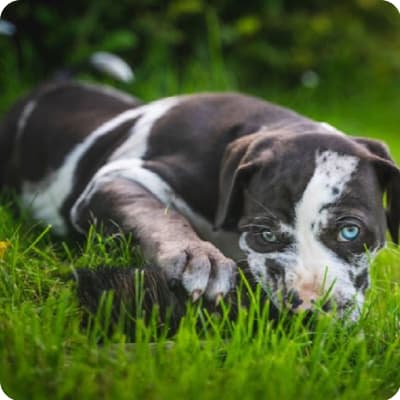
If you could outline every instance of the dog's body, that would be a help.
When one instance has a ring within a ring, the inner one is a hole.
[[[217,300],[228,292],[234,284],[235,262],[246,257],[252,273],[277,306],[287,305],[294,310],[312,308],[315,301],[330,290],[330,297],[340,311],[356,306],[353,316],[357,315],[369,283],[367,248],[371,257],[384,244],[386,225],[385,211],[382,205],[382,195],[387,190],[389,199],[388,218],[390,232],[397,241],[400,215],[400,173],[380,142],[348,137],[326,124],[312,121],[293,112],[252,97],[236,94],[206,94],[171,97],[143,105],[136,99],[109,89],[69,82],[53,82],[43,86],[14,107],[0,126],[1,166],[0,185],[16,188],[21,194],[23,205],[30,208],[36,218],[52,225],[57,233],[64,234],[71,230],[85,233],[91,223],[102,224],[108,233],[133,233],[141,245],[146,257],[155,261],[165,272],[168,279],[178,279],[195,300],[204,293],[208,299]]]

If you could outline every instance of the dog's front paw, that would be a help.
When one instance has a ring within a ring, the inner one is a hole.
[[[234,284],[236,272],[236,264],[230,259],[226,257],[216,248],[210,242],[199,241],[177,242],[165,242],[160,245],[156,259],[157,264],[163,268],[168,278],[180,280],[194,302],[204,294],[208,300],[217,302],[230,291]]]

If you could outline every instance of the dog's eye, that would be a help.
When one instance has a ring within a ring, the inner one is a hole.
[[[352,224],[350,224],[342,227],[339,232],[337,237],[338,241],[345,242],[354,241],[359,236],[360,232],[360,228],[356,225]]]
[[[261,236],[263,240],[269,243],[276,243],[278,242],[278,238],[276,234],[270,230],[264,230],[261,232]]]

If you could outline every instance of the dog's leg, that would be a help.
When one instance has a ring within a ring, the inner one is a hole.
[[[132,233],[141,246],[147,259],[154,262],[164,270],[169,280],[179,279],[194,301],[204,293],[208,300],[218,301],[230,290],[234,283],[236,265],[232,260],[227,258],[216,248],[210,243],[200,239],[194,231],[187,219],[175,210],[167,208],[153,195],[137,183],[123,178],[116,178],[102,184],[91,196],[75,206],[72,213],[72,223],[81,231],[86,231],[90,223],[101,224],[110,234],[119,229],[126,233]]]

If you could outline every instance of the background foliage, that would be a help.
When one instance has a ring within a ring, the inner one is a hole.
[[[369,82],[381,85],[399,84],[400,71],[400,30],[399,15],[393,6],[381,0],[309,0],[305,1],[287,0],[256,0],[244,2],[221,0],[210,2],[203,0],[121,0],[112,3],[108,0],[69,1],[61,4],[51,0],[21,0],[8,6],[3,16],[17,25],[17,34],[14,40],[0,36],[0,86],[7,89],[11,77],[17,76],[26,86],[48,77],[56,69],[81,63],[95,50],[107,50],[119,54],[135,68],[139,78],[135,90],[140,92],[149,79],[154,86],[156,77],[161,91],[180,91],[184,80],[201,81],[203,89],[224,89],[234,87],[248,92],[263,93],[274,85],[292,88],[302,84],[309,86],[320,84],[339,85],[342,90]]]

